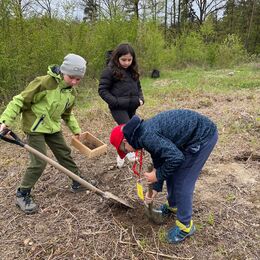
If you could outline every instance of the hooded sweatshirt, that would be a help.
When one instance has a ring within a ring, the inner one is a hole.
[[[59,65],[50,65],[48,69],[47,75],[35,78],[21,93],[13,97],[12,101],[7,106],[0,118],[0,123],[4,123],[8,126],[12,126],[17,116],[21,113],[22,125],[23,131],[28,134],[37,133],[43,133],[52,134],[61,131],[61,119],[63,119],[73,134],[77,134],[81,132],[81,130],[72,112],[72,109],[75,103],[75,98],[76,92],[74,88],[66,85],[60,74]]]

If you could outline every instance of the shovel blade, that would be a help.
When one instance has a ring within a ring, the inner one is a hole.
[[[150,220],[156,224],[163,224],[165,221],[164,216],[163,218],[162,212],[161,210],[155,209],[153,208],[152,203],[150,204],[145,204],[145,213],[149,220]]]
[[[115,201],[120,203],[129,208],[133,208],[132,209],[134,208],[130,203],[123,199],[118,197],[115,195],[109,192],[104,192],[104,197],[108,199],[111,199]]]

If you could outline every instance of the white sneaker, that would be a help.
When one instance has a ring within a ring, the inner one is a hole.
[[[135,153],[136,152],[130,152],[129,154],[128,152],[126,156],[127,158],[130,162],[135,162],[137,159]]]
[[[124,164],[125,160],[120,158],[120,157],[118,154],[116,161],[117,159],[117,166],[118,168],[122,168]]]

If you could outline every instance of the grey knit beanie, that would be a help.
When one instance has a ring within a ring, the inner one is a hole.
[[[61,66],[60,67],[60,71],[64,74],[71,76],[77,76],[83,78],[86,70],[86,60],[80,56],[75,54],[67,54],[69,55],[65,56],[64,60]]]

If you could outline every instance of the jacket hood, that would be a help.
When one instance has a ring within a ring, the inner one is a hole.
[[[57,82],[60,82],[62,79],[60,73],[60,66],[58,65],[49,65],[48,67],[47,74],[51,76],[56,79]]]
[[[139,135],[138,133],[140,129],[141,123],[142,125],[143,120],[141,119],[136,115],[134,115],[126,124],[123,128],[123,130],[124,136],[128,142],[132,147],[136,149],[140,148],[139,145],[139,140],[138,140]]]

